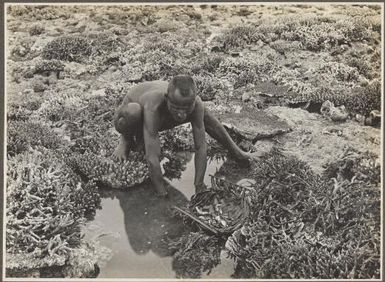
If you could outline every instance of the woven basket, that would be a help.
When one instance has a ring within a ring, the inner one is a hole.
[[[193,196],[190,202],[187,210],[175,208],[185,216],[193,220],[194,223],[206,230],[217,235],[230,234],[241,227],[249,216],[250,210],[250,195],[255,190],[238,185],[217,177],[211,176],[212,188],[198,193]]]

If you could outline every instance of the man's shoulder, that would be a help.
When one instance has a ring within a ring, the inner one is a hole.
[[[141,85],[142,87],[141,91],[142,93],[140,96],[140,102],[143,106],[152,108],[157,107],[164,101],[164,97],[167,91],[168,83],[163,81],[153,81],[149,82],[146,82]]]
[[[131,88],[129,95],[132,96],[137,97],[141,97],[141,96],[150,92],[153,93],[163,93],[167,92],[168,84],[166,81],[149,81],[147,82],[143,82],[138,84]]]

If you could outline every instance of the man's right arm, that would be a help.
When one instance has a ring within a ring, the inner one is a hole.
[[[149,109],[145,107],[144,112],[143,133],[145,145],[146,157],[150,171],[150,176],[153,184],[157,192],[161,196],[168,195],[164,187],[163,181],[163,177],[160,165],[160,142],[157,128],[156,123],[159,118],[156,113]]]

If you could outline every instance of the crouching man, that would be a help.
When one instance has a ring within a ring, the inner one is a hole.
[[[206,186],[203,182],[207,163],[207,147],[205,137],[206,132],[224,146],[235,159],[244,162],[249,162],[250,155],[242,150],[236,145],[220,122],[206,109],[203,102],[197,94],[197,89],[192,77],[179,75],[172,78],[171,82],[159,81],[145,82],[137,85],[130,90],[115,113],[114,124],[116,129],[121,135],[120,142],[114,153],[114,157],[120,160],[127,160],[130,151],[144,143],[146,157],[150,171],[151,180],[159,196],[167,196],[160,165],[160,156],[161,150],[159,136],[159,132],[173,128],[184,123],[190,122],[192,126],[195,149],[195,173],[194,184],[197,192],[204,190]]]

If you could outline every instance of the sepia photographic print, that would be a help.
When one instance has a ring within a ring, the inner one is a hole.
[[[175,281],[196,279],[210,281],[286,279],[382,280],[382,164],[383,30],[384,6],[383,2],[339,3],[208,3],[106,3],[4,3],[5,131],[4,158],[2,280],[8,281],[48,279],[52,281],[84,279],[104,281]]]

